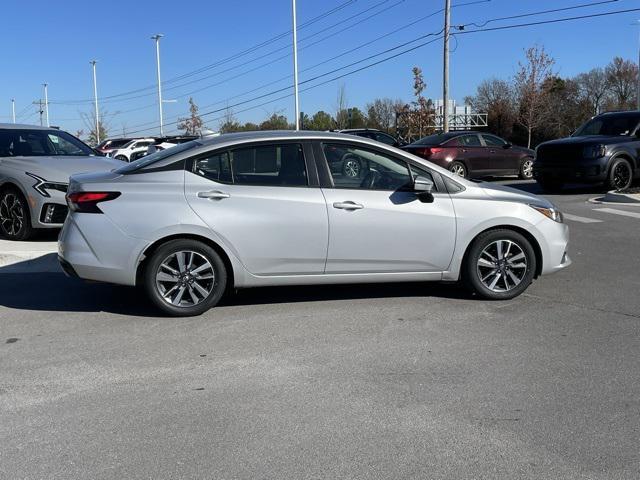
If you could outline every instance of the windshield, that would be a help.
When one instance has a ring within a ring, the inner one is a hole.
[[[123,174],[129,173],[138,170],[182,152],[201,146],[200,142],[192,141],[163,150],[159,150],[149,155],[142,157],[139,159],[125,165],[116,170],[116,173]]]
[[[578,129],[573,135],[574,137],[583,136],[594,136],[601,135],[612,136],[629,135],[633,132],[640,121],[640,116],[630,115],[605,115],[607,116],[597,117],[590,120]]]
[[[34,130],[4,129],[0,131],[0,157],[29,156],[87,156],[96,154],[91,148],[75,137],[63,131],[53,130]]]

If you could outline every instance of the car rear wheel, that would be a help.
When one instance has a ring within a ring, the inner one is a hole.
[[[147,263],[143,275],[143,284],[147,294],[155,306],[164,312],[172,316],[193,316],[202,314],[217,304],[225,291],[227,282],[227,273],[224,263],[215,250],[208,245],[198,241],[189,239],[171,240],[159,248],[152,254]]]
[[[128,160],[126,156],[122,155],[118,155],[114,158],[117,160],[123,161],[127,162]]]
[[[469,288],[483,298],[494,300],[501,300],[514,298],[524,292],[531,283],[536,271],[536,258],[533,248],[528,240],[522,235],[515,231],[503,229],[489,231],[481,234],[474,240],[466,257],[463,267],[463,280]]]
[[[28,205],[21,192],[14,188],[6,188],[0,196],[0,231],[5,238],[17,241],[26,240],[33,236],[34,230],[31,224],[30,213]]]
[[[468,174],[466,167],[463,163],[458,161],[454,161],[449,167],[449,170],[455,175],[459,176],[463,178],[467,178],[467,174]]]
[[[360,161],[356,157],[352,155],[347,155],[343,160],[343,164],[342,175],[352,178],[358,178],[360,175],[362,170]]]
[[[527,180],[533,178],[533,158],[527,157],[521,162],[519,174],[520,179],[524,179]]]
[[[625,158],[619,158],[614,160],[609,172],[608,185],[609,189],[616,190],[622,190],[629,187],[631,185],[633,177],[633,171],[630,163]]]

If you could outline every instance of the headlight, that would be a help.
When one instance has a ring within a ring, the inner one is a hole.
[[[592,145],[584,147],[583,153],[585,158],[600,158],[605,156],[606,152],[606,146],[601,144],[596,145]]]
[[[37,192],[43,196],[48,198],[50,196],[47,190],[57,190],[66,193],[68,188],[68,184],[56,182],[49,182],[42,178],[29,172],[24,172],[29,176],[35,179],[36,183],[32,186]]]
[[[555,221],[559,223],[563,223],[563,216],[561,212],[557,208],[553,207],[549,208],[536,205],[530,205],[529,206],[541,213],[550,219]]]

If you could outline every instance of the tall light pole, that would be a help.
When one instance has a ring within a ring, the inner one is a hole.
[[[292,13],[293,35],[293,54],[294,82],[295,111],[296,120],[295,123],[297,132],[300,128],[300,119],[299,102],[298,79],[298,70],[297,47],[297,31],[296,8],[296,0],[292,0]]]
[[[163,123],[163,106],[161,84],[160,61],[160,51],[159,42],[163,35],[164,34],[156,34],[151,37],[156,43],[156,51],[157,73],[158,102],[159,111],[160,133],[161,136],[164,136]]]
[[[636,20],[636,25],[638,25],[639,29],[639,34],[638,53],[638,66],[637,87],[637,109],[640,110],[640,20]]]
[[[99,115],[97,88],[96,66],[97,60],[93,60],[89,62],[92,66],[93,76],[94,102],[95,112],[95,125],[96,133],[95,135],[96,143],[99,144],[101,140],[100,138]]]
[[[11,100],[12,104],[12,120],[14,124],[16,123],[15,106],[15,99],[12,98]]]
[[[50,127],[48,103],[48,83],[44,83],[43,85],[44,89],[44,103],[45,109],[46,127]]]
[[[445,0],[445,4],[444,41],[443,87],[443,132],[448,132],[449,130],[448,106],[449,96],[449,43],[450,21],[450,8],[451,10],[450,0]]]

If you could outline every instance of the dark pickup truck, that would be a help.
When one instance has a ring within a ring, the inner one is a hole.
[[[540,144],[536,151],[536,157],[533,167],[533,176],[545,191],[559,191],[566,183],[603,183],[610,189],[621,190],[629,187],[634,179],[640,177],[640,111],[629,111],[627,112],[613,112],[597,115],[580,127],[571,137],[547,142]]]

